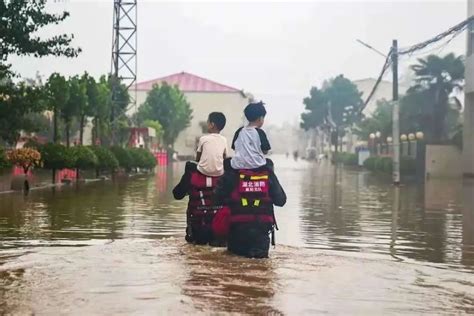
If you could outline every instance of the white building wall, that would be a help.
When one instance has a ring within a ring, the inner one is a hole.
[[[465,76],[465,104],[464,115],[463,134],[464,138],[463,143],[463,149],[464,175],[474,177],[474,23],[467,31],[467,46]],[[468,9],[467,7],[468,16],[474,16],[474,0],[468,0]]]
[[[224,93],[200,92],[183,92],[190,104],[193,111],[192,115],[193,117],[189,127],[179,134],[174,146],[179,156],[194,156],[196,148],[196,139],[202,135],[202,130],[199,122],[206,122],[208,117],[209,113],[216,111],[221,112],[226,116],[227,122],[225,127],[221,134],[226,137],[230,148],[231,143],[234,133],[244,122],[244,118],[243,111],[245,107],[249,102],[248,98],[243,96],[240,92]],[[146,101],[147,91],[137,91],[137,106]],[[132,108],[129,114],[134,114]]]

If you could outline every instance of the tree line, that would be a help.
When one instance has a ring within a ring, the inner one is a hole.
[[[114,143],[123,144],[128,140],[128,130],[131,125],[152,127],[156,130],[158,138],[162,138],[166,147],[172,147],[179,133],[188,126],[192,117],[192,111],[182,92],[176,87],[165,84],[155,86],[148,96],[146,101],[133,117],[127,117],[127,108],[130,103],[130,96],[126,87],[121,83],[119,78],[104,75],[99,78],[95,78],[87,73],[67,78],[58,73],[53,73],[45,82],[39,77],[32,79],[23,79],[13,71],[12,66],[8,61],[9,56],[32,56],[36,57],[53,56],[75,58],[82,50],[71,46],[73,35],[65,34],[55,35],[49,38],[41,38],[36,35],[38,31],[47,26],[59,24],[69,17],[69,13],[51,14],[45,11],[46,0],[28,2],[17,0],[0,2],[0,101],[0,142],[13,148],[23,134],[36,133],[56,143],[65,143],[68,148],[74,135],[78,134],[77,145],[84,144],[85,127],[90,121],[92,126],[92,143],[107,145]]]
[[[400,99],[400,132],[406,134],[420,131],[424,133],[426,142],[434,144],[452,143],[462,146],[462,122],[460,118],[462,110],[461,102],[455,97],[462,91],[464,83],[464,62],[463,57],[450,53],[444,56],[430,55],[424,58],[419,58],[416,63],[410,66],[413,77],[411,86]],[[362,113],[363,101],[356,85],[342,75],[325,81],[320,88],[312,86],[309,97],[304,98],[305,112],[301,114],[301,127],[307,130],[314,130],[318,133],[330,133],[333,145],[340,144],[340,137],[349,131],[357,135],[362,139],[368,140],[370,133],[380,132],[383,139],[392,135],[392,102],[385,100],[378,100],[375,111],[366,116]]]

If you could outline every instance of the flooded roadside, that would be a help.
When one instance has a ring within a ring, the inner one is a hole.
[[[330,167],[276,157],[277,173],[289,197],[287,206],[276,211],[280,229],[277,234],[277,247],[273,249],[269,260],[249,260],[229,255],[222,249],[189,246],[183,241],[185,201],[174,201],[168,192],[181,174],[182,164],[169,169],[159,169],[156,175],[118,183],[93,183],[80,188],[63,188],[55,192],[49,190],[32,192],[28,197],[17,194],[0,196],[0,313],[71,314],[146,314],[159,312],[182,313],[217,311],[228,312],[291,314],[365,314],[474,313],[474,186],[455,182],[432,182],[424,188],[409,183],[397,193],[386,181],[365,172],[340,169],[336,171]]]

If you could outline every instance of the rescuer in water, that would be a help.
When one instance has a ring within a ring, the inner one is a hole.
[[[222,243],[212,228],[215,215],[219,212],[224,209],[222,204],[217,205],[213,203],[212,194],[218,180],[224,173],[224,169],[223,162],[227,154],[227,139],[220,134],[226,123],[226,119],[223,113],[217,112],[213,112],[208,115],[207,128],[208,133],[200,138],[197,149],[196,162],[187,162],[185,168],[185,172],[180,181],[173,190],[173,195],[175,199],[182,199],[189,194],[189,199],[187,211],[187,216],[186,241],[201,244],[208,244],[217,245]]]
[[[214,193],[214,200],[216,204],[224,204],[230,208],[229,229],[227,238],[228,250],[238,255],[255,258],[264,258],[268,257],[270,242],[270,234],[272,244],[274,244],[274,230],[278,229],[274,214],[274,205],[283,206],[286,202],[286,195],[273,170],[273,162],[263,156],[271,149],[265,133],[261,128],[264,122],[266,112],[263,102],[249,104],[243,111],[249,123],[246,127],[238,129],[235,134],[232,146],[235,151],[235,156],[230,160],[230,164],[225,163],[225,172],[219,181]]]

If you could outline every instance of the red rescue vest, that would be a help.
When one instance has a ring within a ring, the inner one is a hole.
[[[191,178],[190,182],[191,186],[191,190],[189,194],[189,200],[187,214],[189,223],[198,229],[203,228],[211,228],[212,221],[216,213],[224,207],[221,205],[217,206],[212,204],[212,197],[213,191],[218,181],[219,177],[213,177],[207,176],[197,171],[193,171],[191,174]]]
[[[242,223],[247,222],[258,222],[274,224],[275,223],[274,219],[272,203],[269,193],[269,171],[265,170],[260,171],[242,170],[237,171],[239,175],[238,184],[231,194],[230,202],[231,214],[230,222],[234,223],[238,222]]]

